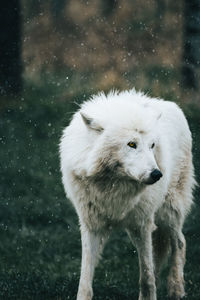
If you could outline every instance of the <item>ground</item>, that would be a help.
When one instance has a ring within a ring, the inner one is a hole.
[[[0,199],[0,299],[57,299],[61,300],[68,299],[72,300],[76,298],[80,268],[81,250],[80,236],[78,222],[74,209],[66,198],[63,190],[59,168],[58,145],[62,130],[68,123],[71,115],[77,108],[77,103],[88,96],[81,93],[66,100],[61,99],[54,93],[41,89],[34,89],[29,86],[21,97],[9,102],[2,101],[0,107],[0,155],[1,161],[0,176],[1,180]],[[125,233],[120,231],[113,235],[106,247],[100,264],[96,271],[94,283],[94,300],[120,300],[137,299],[138,291],[138,261],[136,252]],[[184,230],[187,242],[187,259],[185,272],[187,299],[193,300],[200,299],[200,275],[199,271],[200,259],[200,213],[199,190],[195,191],[195,205],[185,225]],[[200,110],[188,107],[185,110],[194,137],[194,161],[197,177],[199,181],[200,159],[199,151],[200,143],[200,123],[199,116]],[[166,280],[166,269],[163,273],[161,287],[158,293],[160,299],[165,299],[166,291],[164,284]]]

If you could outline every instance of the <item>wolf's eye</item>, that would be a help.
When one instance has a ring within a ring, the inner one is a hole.
[[[137,144],[136,143],[131,141],[131,142],[128,143],[128,146],[135,149],[137,148]]]
[[[154,142],[151,146],[152,150],[154,148],[155,144]]]

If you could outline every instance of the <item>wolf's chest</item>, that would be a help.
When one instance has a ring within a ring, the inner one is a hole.
[[[136,204],[138,200],[137,196],[134,195],[133,190],[126,189],[120,188],[116,186],[112,187],[109,189],[105,188],[101,193],[96,187],[92,186],[90,188],[85,190],[84,198],[80,199],[84,218],[84,220],[90,228],[94,230],[98,230],[104,227],[114,227],[119,225],[126,217],[129,212],[133,209]]]

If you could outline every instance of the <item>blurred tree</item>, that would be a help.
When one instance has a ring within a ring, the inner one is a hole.
[[[197,89],[198,83],[198,79],[200,63],[200,0],[185,0],[184,3],[185,7],[184,8],[184,39],[183,62],[183,66],[182,70],[183,80],[183,84],[186,88],[190,88]]]
[[[0,94],[17,94],[21,89],[22,85],[21,70],[22,72],[21,55],[21,28],[20,5],[20,0],[1,0],[0,21],[0,30],[1,28],[0,36]]]
[[[66,0],[58,0],[60,1],[51,0],[50,4],[51,6],[51,10],[53,17],[60,17],[60,16],[63,11],[66,4]]]
[[[103,15],[107,16],[113,13],[114,9],[117,7],[118,1],[119,0],[104,0],[103,3]]]

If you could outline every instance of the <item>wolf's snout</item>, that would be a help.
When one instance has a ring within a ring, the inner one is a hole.
[[[155,169],[151,172],[150,176],[154,183],[155,182],[156,182],[163,176],[161,172],[159,171],[161,170]]]

